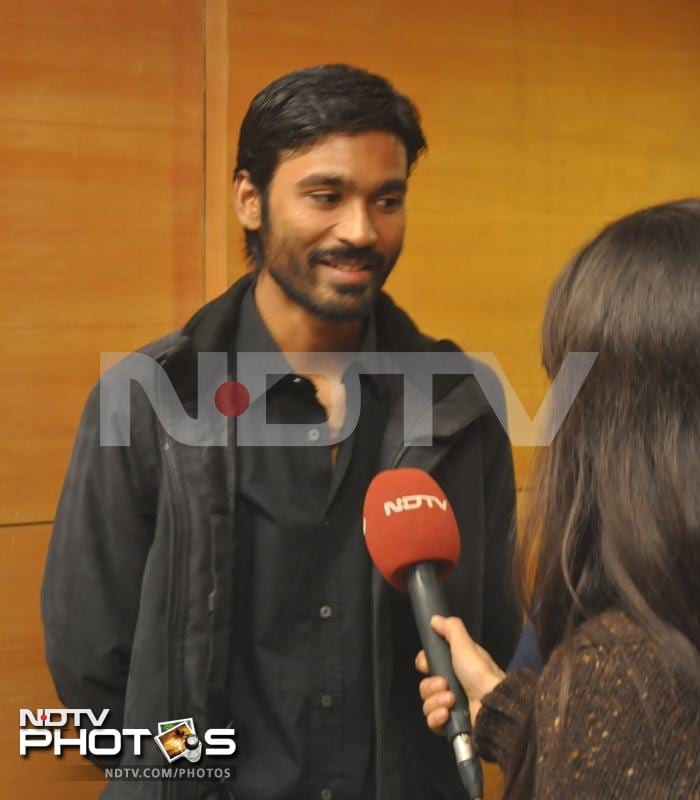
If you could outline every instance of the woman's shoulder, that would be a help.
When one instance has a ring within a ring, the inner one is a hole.
[[[639,624],[622,611],[617,609],[610,609],[587,621],[580,625],[573,636],[572,643],[574,650],[579,650],[593,647],[613,650],[625,646],[647,644],[651,645],[651,641],[648,635]]]
[[[580,625],[568,643],[557,648],[545,665],[540,686],[558,694],[562,678],[567,682],[569,696],[573,699],[595,693],[597,703],[611,695],[646,701],[651,694],[654,704],[671,706],[674,701],[672,672],[666,665],[659,647],[641,626],[620,610],[609,610]]]
[[[593,664],[596,670],[605,667],[606,671],[627,668],[633,663],[639,664],[640,653],[646,670],[664,670],[663,662],[656,645],[640,625],[623,612],[616,610],[609,610],[581,624],[574,633],[568,643],[559,646],[552,654],[543,671],[544,683],[548,683],[565,668],[569,672],[586,665]]]
[[[640,626],[620,612],[610,611],[581,625],[568,644],[557,649],[549,660],[538,684],[535,705],[539,765],[548,765],[550,776],[559,769],[559,777],[551,779],[559,792],[563,781],[580,780],[593,797],[597,781],[604,780],[610,797],[689,797],[685,792],[668,794],[668,786],[699,787],[697,754],[700,744],[696,695],[675,683],[658,647]]]

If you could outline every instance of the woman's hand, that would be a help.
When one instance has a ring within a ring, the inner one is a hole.
[[[451,650],[454,671],[468,698],[470,714],[473,726],[481,704],[481,699],[498,685],[506,675],[495,663],[487,652],[472,640],[462,622],[459,618],[434,616],[431,621],[432,628],[447,640]],[[422,680],[419,688],[428,727],[435,733],[442,733],[449,714],[449,709],[454,705],[456,698],[449,689],[446,679],[440,676],[431,676]],[[417,655],[415,663],[418,670],[425,674],[430,674],[425,653],[422,649]]]

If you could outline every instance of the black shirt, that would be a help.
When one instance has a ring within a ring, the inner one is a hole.
[[[231,682],[233,721],[237,738],[236,775],[232,787],[236,800],[271,800],[295,798],[327,800],[367,800],[373,796],[374,771],[371,648],[370,562],[362,532],[362,505],[366,489],[375,471],[377,452],[386,421],[381,382],[369,375],[360,376],[362,399],[360,420],[354,432],[339,444],[334,466],[323,405],[317,401],[314,384],[302,376],[292,374],[270,381],[266,393],[252,402],[265,403],[267,423],[308,423],[310,440],[323,442],[322,446],[238,447],[237,527],[239,538],[235,633]],[[243,301],[235,344],[237,352],[273,352],[278,349],[260,318],[250,289]],[[363,350],[374,349],[373,320],[369,320]]]

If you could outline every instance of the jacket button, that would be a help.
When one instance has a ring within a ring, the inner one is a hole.
[[[333,700],[332,696],[329,694],[323,694],[320,700],[322,707],[327,708],[331,707]]]
[[[325,788],[321,790],[320,794],[321,800],[332,800],[333,796],[333,792],[329,789]]]
[[[321,619],[329,619],[332,615],[332,610],[331,606],[327,605],[322,605],[319,611]]]

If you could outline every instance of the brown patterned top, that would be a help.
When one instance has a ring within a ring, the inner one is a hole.
[[[563,722],[560,715],[559,698],[563,659],[561,650],[555,650],[539,679],[527,669],[512,673],[484,699],[475,727],[475,739],[482,757],[507,768],[519,728],[534,705],[534,731],[528,745],[536,748],[535,785],[529,794],[537,800],[566,800],[570,798],[623,798],[627,800],[700,800],[700,709],[697,696],[681,690],[671,681],[653,646],[638,627],[620,612],[610,611],[582,625],[573,638],[570,692]]]

